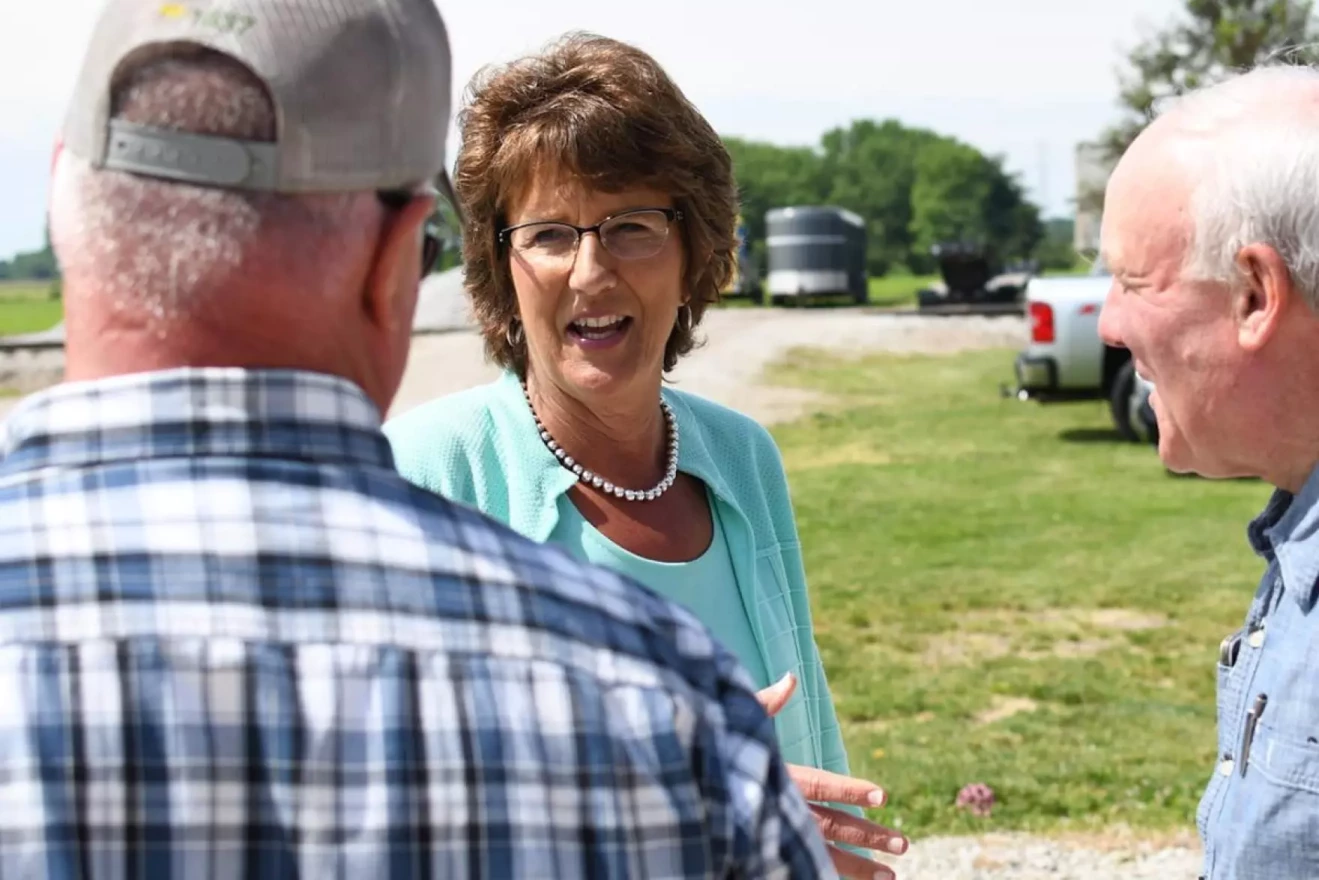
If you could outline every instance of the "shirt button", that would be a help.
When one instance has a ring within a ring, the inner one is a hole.
[[[1260,648],[1263,644],[1265,640],[1265,635],[1266,625],[1261,623],[1258,628],[1251,631],[1247,640],[1250,647],[1256,649]]]
[[[1222,760],[1218,767],[1219,774],[1225,777],[1229,777],[1232,775],[1234,768],[1234,760],[1229,756]]]

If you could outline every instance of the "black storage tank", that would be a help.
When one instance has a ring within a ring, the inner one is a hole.
[[[766,245],[768,269],[766,291],[771,301],[781,301],[788,297],[847,294],[858,304],[868,300],[868,274],[866,266],[866,228],[864,220],[853,212],[833,206],[792,206],[773,209],[766,213]]]

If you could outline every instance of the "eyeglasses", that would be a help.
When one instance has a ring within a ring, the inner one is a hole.
[[[437,228],[433,222],[428,221],[423,232],[423,239],[421,265],[421,277],[427,277],[434,269],[441,252],[441,242]],[[381,191],[377,193],[379,201],[387,208],[395,211],[403,208],[420,194],[416,192],[404,190],[398,191]]]
[[[623,260],[637,260],[654,256],[663,248],[672,222],[684,219],[682,212],[671,208],[645,208],[620,212],[592,226],[583,227],[556,221],[536,221],[505,228],[499,232],[499,243],[506,244],[529,261],[549,266],[561,266],[574,260],[582,235],[595,232],[602,246],[612,255]]]

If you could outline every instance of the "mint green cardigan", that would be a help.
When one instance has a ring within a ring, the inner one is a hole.
[[[800,680],[794,696],[774,720],[785,762],[848,774],[847,756],[814,638],[800,545],[781,456],[769,433],[752,419],[703,398],[668,388],[661,392],[673,408],[680,434],[679,469],[702,480],[710,489],[724,521],[738,587],[771,681],[792,670]],[[516,376],[506,372],[497,381],[426,403],[385,424],[400,474],[415,484],[474,507],[536,541],[544,542],[556,526],[558,498],[575,484],[575,476],[561,466],[540,439]],[[716,634],[720,621],[703,621]]]

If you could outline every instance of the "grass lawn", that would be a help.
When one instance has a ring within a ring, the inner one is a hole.
[[[800,351],[774,370],[774,381],[827,389],[842,399],[831,412],[775,428],[789,471],[804,547],[819,641],[857,776],[879,781],[891,791],[891,806],[876,815],[916,835],[987,830],[1083,830],[1122,823],[1148,830],[1188,829],[1214,759],[1214,666],[1219,640],[1241,623],[1262,567],[1245,544],[1244,525],[1265,504],[1269,489],[1256,481],[1216,482],[1167,475],[1152,448],[1117,442],[1102,402],[1045,406],[998,398],[998,383],[1010,377],[1011,351],[943,358],[882,356],[856,362]],[[975,819],[953,807],[958,790],[971,781],[989,784],[999,799],[991,819]]]
[[[54,326],[62,317],[62,301],[49,299],[50,282],[0,281],[0,336],[42,331]]]

